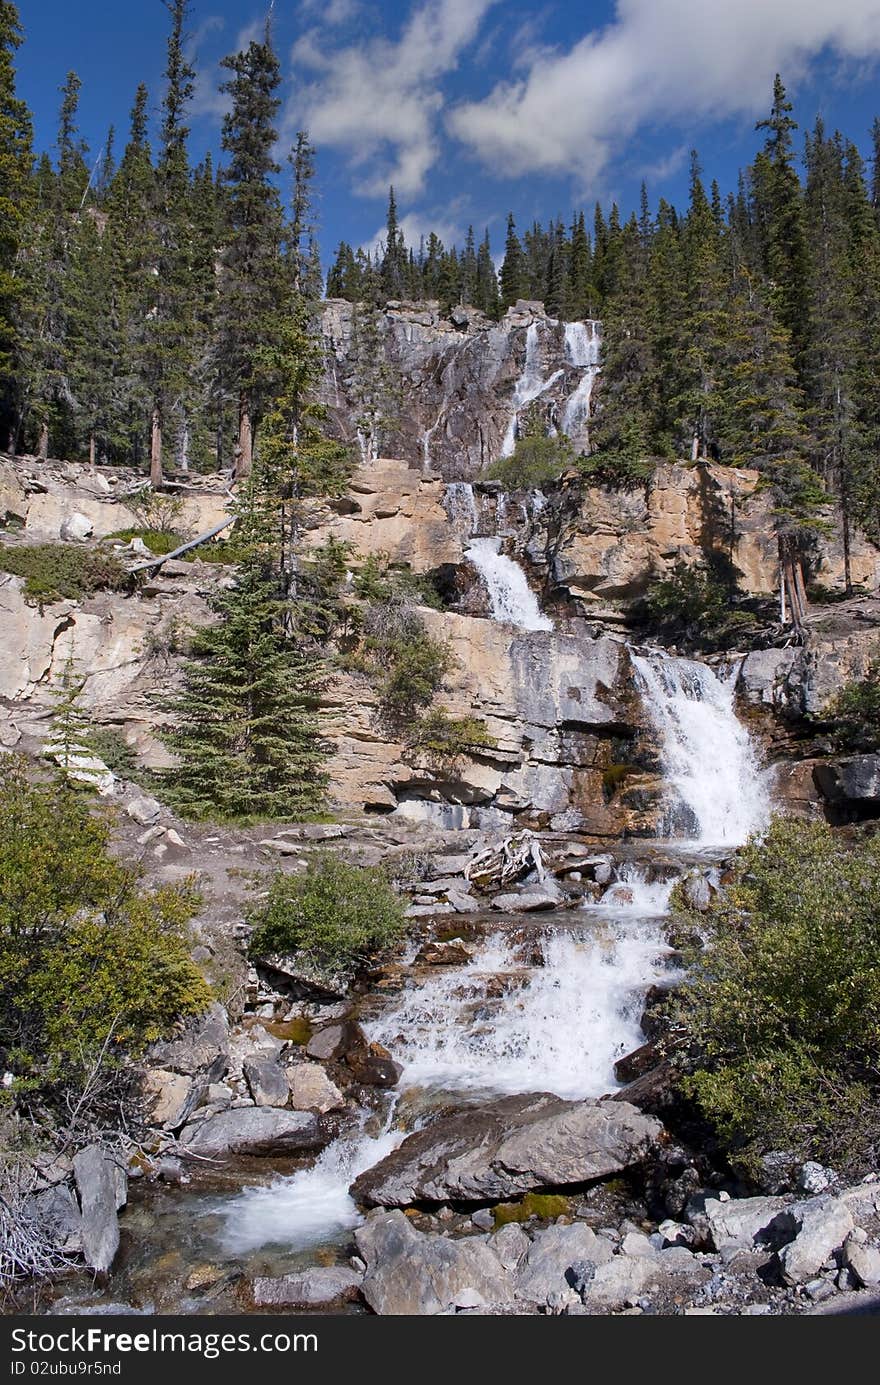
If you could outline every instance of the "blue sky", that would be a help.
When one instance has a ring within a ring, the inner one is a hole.
[[[496,254],[501,248],[508,209],[520,225],[616,198],[625,212],[636,206],[642,177],[653,199],[686,200],[688,150],[697,146],[707,176],[717,176],[725,192],[758,145],[753,123],[767,111],[774,71],[781,70],[804,127],[820,113],[868,151],[870,122],[880,111],[880,0],[436,0],[274,0],[274,33],[284,72],[282,144],[306,126],[318,150],[320,239],[326,260],[340,238],[368,243],[382,227],[388,183],[393,180],[409,239],[434,226],[446,240],[461,240],[468,223],[491,230]],[[167,16],[159,0],[18,0],[27,40],[18,57],[20,91],[34,111],[38,149],[52,146],[61,85],[70,67],[82,77],[81,127],[96,152],[112,123],[122,147],[135,86],[147,82],[157,124]],[[192,155],[218,150],[222,105],[218,59],[261,31],[268,6],[245,0],[191,0],[191,49],[200,77],[193,116]]]

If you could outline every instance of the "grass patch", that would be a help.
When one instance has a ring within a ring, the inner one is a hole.
[[[0,545],[0,570],[22,578],[24,583],[24,595],[28,603],[42,607],[64,599],[82,600],[101,590],[122,590],[128,583],[128,572],[118,557],[105,548],[63,543],[48,543],[33,545]]]

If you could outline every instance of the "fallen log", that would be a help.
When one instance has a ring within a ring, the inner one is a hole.
[[[238,516],[232,515],[222,521],[207,531],[179,546],[167,554],[155,556],[153,559],[136,564],[128,570],[132,573],[159,568],[165,563],[182,555],[214,537],[234,523]]]

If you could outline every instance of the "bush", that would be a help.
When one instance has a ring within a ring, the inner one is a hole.
[[[700,925],[709,927],[709,939],[672,1009],[685,1043],[683,1085],[717,1129],[732,1157],[747,1169],[767,1150],[791,1150],[799,1159],[816,1158],[850,1173],[875,1166],[880,1150],[880,904],[880,835],[868,836],[846,847],[826,824],[776,820],[762,843],[752,843],[741,853],[730,889],[716,897]]]
[[[200,903],[192,887],[185,885],[146,891],[139,886],[139,870],[109,856],[109,820],[90,811],[80,796],[53,782],[31,780],[25,759],[11,755],[0,759],[0,1028],[3,1063],[17,1078],[13,1093],[34,1089],[47,1099],[90,1090],[95,1097],[102,1089],[94,1074],[108,1074],[141,1055],[147,1044],[169,1033],[180,1018],[200,1013],[210,1002],[210,991],[188,954],[184,926]]]
[[[710,651],[731,648],[757,624],[751,611],[732,609],[730,588],[708,568],[677,563],[670,577],[654,582],[645,601],[645,614],[655,631],[668,640],[677,640],[693,648]]]
[[[404,908],[385,873],[379,869],[351,866],[330,851],[313,855],[304,876],[277,874],[270,885],[268,899],[252,911],[248,918],[255,928],[250,947],[251,956],[257,958],[273,954],[296,954],[307,967],[323,974],[351,973],[372,954],[396,943],[405,932]]]
[[[653,477],[656,464],[654,460],[623,452],[618,453],[597,453],[581,457],[579,464],[582,475],[592,484],[597,484],[619,490],[628,490],[643,486]]]
[[[473,717],[453,718],[444,709],[436,709],[417,721],[408,743],[410,749],[435,768],[452,768],[464,756],[476,750],[494,747],[498,742],[489,732],[484,720]]]
[[[117,556],[102,547],[89,548],[74,544],[0,545],[0,570],[24,578],[24,599],[41,607],[63,599],[81,600],[100,590],[119,590],[125,588],[128,578],[126,569]]]
[[[538,489],[552,485],[566,470],[576,464],[576,453],[564,433],[553,437],[531,434],[518,439],[511,457],[499,459],[490,465],[485,474],[486,479],[500,481],[505,490]]]
[[[430,704],[452,665],[451,646],[433,639],[425,632],[406,639],[399,639],[389,644],[384,651],[391,665],[381,687],[383,711],[392,722],[399,722]]]
[[[111,771],[124,778],[130,777],[136,772],[138,761],[136,753],[126,740],[122,732],[112,726],[92,726],[87,731],[85,738],[87,746]]]
[[[880,653],[871,660],[863,678],[850,681],[842,687],[826,708],[824,716],[832,721],[831,735],[836,747],[847,751],[869,752],[880,749]]]
[[[125,502],[129,510],[133,512],[141,530],[156,532],[178,537],[181,532],[180,525],[184,509],[184,500],[181,495],[160,492],[146,486],[127,497]]]

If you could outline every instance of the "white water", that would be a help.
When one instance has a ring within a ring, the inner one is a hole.
[[[565,350],[570,364],[584,372],[578,384],[566,403],[562,418],[562,431],[573,437],[589,422],[592,394],[599,367],[601,344],[600,324],[595,321],[567,323],[565,329]]]
[[[515,447],[517,425],[519,413],[542,394],[551,388],[564,372],[560,368],[545,379],[541,373],[539,328],[535,322],[528,326],[526,337],[526,353],[523,371],[516,383],[514,391],[512,412],[500,450],[501,457],[508,457],[512,455]]]
[[[461,482],[451,482],[444,489],[443,504],[452,525],[458,535],[467,538],[474,534],[479,527],[480,518],[473,486],[469,483]]]
[[[400,1085],[449,1092],[501,1094],[546,1090],[568,1099],[595,1097],[619,1087],[613,1072],[615,1061],[642,1041],[639,1024],[645,989],[658,977],[658,956],[664,949],[655,926],[631,922],[622,930],[609,919],[582,935],[558,931],[541,940],[544,966],[527,967],[503,934],[489,939],[466,967],[449,968],[405,990],[393,1006],[367,1027],[370,1038],[386,1044],[404,1067]],[[508,993],[491,998],[486,987],[498,983],[499,973],[505,977]]]
[[[405,1132],[396,1129],[373,1137],[362,1134],[337,1140],[326,1148],[313,1166],[288,1177],[279,1178],[268,1186],[247,1189],[223,1207],[226,1220],[220,1239],[225,1249],[236,1256],[268,1244],[283,1244],[295,1251],[327,1243],[359,1224],[362,1218],[348,1191],[355,1178],[394,1150],[402,1141]]]
[[[753,744],[746,729],[736,716],[734,701],[738,667],[723,679],[704,663],[663,655],[633,656],[633,663],[641,684],[645,708],[661,739],[664,776],[674,796],[671,821],[666,825],[671,836],[675,829],[701,846],[738,846],[767,823],[770,810],[769,778],[761,770]]]
[[[515,561],[500,552],[500,538],[480,538],[472,540],[464,555],[481,574],[486,585],[493,617],[497,621],[513,625],[525,631],[545,631],[553,629],[552,621],[541,613],[536,596],[529,586],[525,572]]]
[[[664,917],[668,909],[669,899],[676,880],[663,880],[648,881],[644,867],[635,862],[625,862],[617,869],[615,882],[607,889],[598,903],[583,907],[603,911],[611,907],[617,912],[643,919]]]

